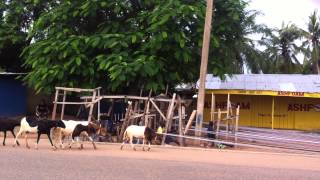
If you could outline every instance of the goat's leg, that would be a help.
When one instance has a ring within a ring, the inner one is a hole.
[[[16,138],[14,131],[15,130],[11,130],[11,132],[14,138]],[[19,142],[17,140],[17,145],[20,146]]]
[[[6,135],[6,131],[4,131],[4,137],[3,142],[3,146],[5,146]]]
[[[133,136],[128,137],[130,138],[130,142],[131,146],[132,147],[134,151],[136,151],[135,147],[133,143]]]
[[[18,144],[18,138],[22,133],[23,132],[21,128],[20,129],[16,137],[15,138],[13,146],[13,147],[17,146],[15,145]]]
[[[28,133],[25,132],[25,138],[26,148],[30,149],[30,147],[28,143]]]
[[[82,149],[83,147],[83,146],[80,142],[79,144],[80,139],[79,135],[78,137],[74,137],[76,138],[76,142],[77,146],[80,146],[77,148]]]
[[[145,151],[144,146],[145,148],[145,138],[143,138],[143,151]]]
[[[150,151],[151,147],[151,141],[148,141],[148,151]]]
[[[125,146],[126,139],[124,139],[122,144],[121,144],[120,148],[122,151],[124,144]]]
[[[57,130],[59,131],[58,134],[58,139],[60,148],[64,149],[65,148],[63,142],[64,137],[63,137],[61,129]]]
[[[125,146],[126,141],[128,141],[127,137],[124,137],[123,139],[123,143],[121,144],[120,148],[122,151],[124,144]]]
[[[69,145],[70,150],[74,142],[74,138],[72,138],[72,140]]]
[[[47,135],[49,140],[51,144],[52,149],[55,150],[57,149],[56,146],[53,145],[52,140],[50,136],[50,132],[47,132]]]
[[[91,137],[86,133],[87,136],[90,141],[92,142],[94,149],[98,149],[97,148],[95,144],[93,139],[91,138],[93,137]]]
[[[41,135],[38,131],[37,136],[37,140],[35,145],[35,149],[38,149],[38,145],[40,138]]]

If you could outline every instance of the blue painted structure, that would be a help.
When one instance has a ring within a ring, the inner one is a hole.
[[[25,115],[27,110],[27,87],[23,86],[21,81],[16,79],[16,75],[12,74],[8,74],[2,73],[4,74],[0,74],[0,117],[7,116],[16,116]]]

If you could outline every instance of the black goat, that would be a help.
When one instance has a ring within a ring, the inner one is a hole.
[[[15,139],[15,142],[17,142],[19,136],[23,133],[25,133],[26,145],[27,148],[30,148],[28,144],[27,138],[27,134],[30,133],[37,133],[38,137],[37,136],[36,150],[38,147],[38,143],[40,139],[41,134],[47,134],[48,137],[51,144],[52,148],[56,148],[53,144],[50,136],[50,132],[52,128],[57,127],[65,128],[65,124],[60,120],[55,121],[53,120],[42,120],[36,121],[38,120],[32,120],[25,117],[23,118],[22,119],[20,125],[20,129]]]
[[[87,125],[78,124],[72,133],[72,141],[69,146],[70,149],[75,141],[79,142],[80,135],[82,135],[86,137],[92,142],[94,149],[96,149],[96,146],[91,136],[97,133],[98,132],[100,132],[102,127],[98,125],[91,122]],[[83,149],[83,144],[81,141],[80,149]]]
[[[5,142],[7,133],[7,131],[11,131],[12,134],[14,138],[16,137],[14,132],[14,128],[18,126],[20,126],[20,119],[14,118],[2,117],[4,118],[0,118],[0,131],[4,132],[4,135],[3,146],[5,146]],[[19,143],[17,140],[17,144],[19,145]]]

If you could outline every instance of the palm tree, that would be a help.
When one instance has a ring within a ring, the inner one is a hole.
[[[297,57],[298,53],[302,52],[302,48],[296,44],[296,40],[300,39],[302,35],[300,29],[293,24],[289,24],[285,25],[283,23],[281,29],[275,29],[270,33],[263,37],[259,43],[259,44],[266,48],[263,53],[266,59],[266,61],[262,71],[265,73],[288,73],[286,74],[295,73],[302,73],[302,66]]]
[[[319,20],[317,16],[317,11],[314,11],[309,17],[308,27],[308,31],[306,31],[302,30],[304,36],[306,40],[304,41],[302,45],[306,50],[304,54],[305,54],[305,56],[309,58],[310,64],[312,68],[312,72],[315,73],[320,74],[320,58],[319,54],[320,46],[320,29]]]

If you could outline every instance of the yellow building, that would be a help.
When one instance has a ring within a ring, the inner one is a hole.
[[[273,74],[251,74],[249,75],[234,75],[223,81],[218,78],[211,75],[207,75],[206,84],[205,120],[210,120],[211,100],[212,92],[215,96],[216,109],[225,109],[227,105],[227,94],[230,94],[230,100],[234,106],[240,105],[240,118],[239,125],[244,126],[287,129],[312,130],[320,130],[320,75],[296,75]]]

